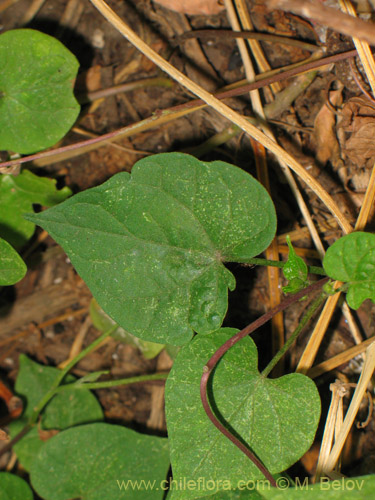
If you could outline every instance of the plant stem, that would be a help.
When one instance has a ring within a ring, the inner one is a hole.
[[[112,328],[104,332],[93,342],[87,347],[83,350],[74,358],[70,362],[57,376],[52,385],[48,391],[34,408],[34,410],[30,418],[29,423],[31,426],[35,424],[37,420],[40,413],[57,392],[57,389],[60,384],[72,367],[99,345],[103,340],[109,336],[115,331],[118,326],[114,325]]]
[[[262,372],[261,375],[267,377],[268,375],[287,351],[292,345],[308,322],[312,317],[319,307],[327,297],[326,293],[322,292],[315,298],[309,307],[299,324],[294,331],[290,337]]]
[[[249,448],[247,447],[220,422],[213,412],[209,403],[207,393],[207,386],[210,375],[220,360],[229,349],[242,339],[270,320],[275,315],[300,299],[310,292],[321,288],[330,278],[326,277],[291,296],[287,297],[279,304],[229,339],[221,346],[217,350],[208,361],[204,367],[200,385],[200,392],[202,404],[208,417],[218,430],[245,454],[269,481],[272,486],[277,487],[275,480],[272,475],[268,470]]]
[[[125,385],[138,383],[147,381],[158,380],[165,380],[168,376],[169,372],[164,373],[159,373],[137,376],[114,380],[110,380],[97,382],[87,383],[79,383],[79,381],[72,383],[63,385],[57,388],[55,391],[56,394],[68,389],[78,390],[83,389],[88,389],[93,390],[113,387],[121,385]]]
[[[241,264],[248,265],[255,265],[270,266],[275,267],[282,268],[285,266],[286,262],[280,261],[276,261],[267,259],[259,258],[253,258],[249,259],[245,259],[247,260]],[[314,266],[308,266],[308,272],[311,274],[317,274],[322,276],[326,276],[326,273],[322,267]]]
[[[177,117],[181,111],[191,109],[193,111],[200,106],[206,106],[201,99],[195,99],[184,104],[178,105],[172,108],[156,113],[142,121],[91,139],[52,150],[45,151],[30,155],[21,158],[0,163],[0,172],[6,173],[9,167],[20,164],[43,158],[52,157],[63,152],[79,149],[90,145],[103,143],[118,137],[118,138],[142,131],[143,127],[150,128],[155,121],[155,127],[159,122],[160,115],[169,115]],[[239,89],[235,89],[215,94],[219,99],[238,96],[245,94],[252,90],[280,81],[316,68],[335,62],[349,58],[354,58],[357,54],[356,49],[351,51],[340,53],[307,63],[302,66],[292,68],[245,85]]]

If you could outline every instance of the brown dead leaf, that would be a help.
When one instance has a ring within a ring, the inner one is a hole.
[[[343,117],[341,125],[344,131],[348,136],[345,142],[345,153],[348,159],[358,167],[372,167],[374,163],[375,159],[375,104],[368,99],[360,97],[350,99],[343,109]]]
[[[335,130],[336,120],[336,116],[332,109],[325,104],[324,104],[315,118],[314,127],[317,149],[316,157],[319,163],[323,165],[330,161],[333,167],[340,167],[342,162],[340,155],[340,149]],[[330,103],[335,106],[341,105],[342,99],[342,89],[329,92]]]
[[[39,438],[44,442],[50,439],[59,433],[61,431],[53,429],[49,430],[45,430],[41,429],[38,425],[38,430]]]
[[[154,0],[154,2],[174,11],[185,14],[190,15],[213,15],[221,12],[224,8],[223,2],[219,0]]]

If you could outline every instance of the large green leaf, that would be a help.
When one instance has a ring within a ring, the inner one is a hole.
[[[63,248],[105,312],[127,331],[146,340],[182,345],[190,339],[194,331],[208,333],[220,327],[227,309],[227,292],[235,287],[235,278],[223,265],[223,261],[242,261],[260,253],[269,245],[275,233],[276,219],[272,201],[265,189],[250,175],[238,168],[220,161],[205,163],[182,153],[159,154],[140,161],[133,167],[132,175],[125,173],[117,174],[101,186],[90,189],[43,213],[26,217],[47,230]]]
[[[31,489],[25,481],[21,478],[15,475],[5,472],[0,472],[0,500],[33,500],[33,494]]]
[[[92,393],[88,390],[79,390],[67,389],[54,397],[48,405],[42,415],[41,428],[47,430],[52,429],[61,430],[76,425],[104,420],[100,404]],[[15,387],[17,394],[25,399],[26,407],[22,417],[10,424],[12,438],[23,428],[36,405],[46,393],[60,372],[61,371],[55,368],[41,365],[31,360],[24,355],[20,355],[20,368]],[[26,470],[30,469],[31,465],[43,443],[39,436],[38,428],[34,428],[15,445],[14,449],[20,461]],[[70,383],[77,379],[73,375],[66,376],[65,382]]]
[[[290,374],[277,379],[269,379],[260,375],[257,368],[257,348],[250,337],[242,340],[224,355],[215,370],[209,388],[209,400],[220,420],[255,452],[272,474],[285,470],[298,460],[310,447],[314,438],[320,415],[320,399],[314,383],[307,377],[300,374]],[[203,367],[219,346],[227,340],[235,331],[231,329],[224,329],[207,336],[198,336],[180,350],[166,383],[166,413],[173,477],[178,481],[182,479],[197,481],[201,477],[206,485],[210,479],[219,485],[218,480],[228,480],[235,490],[245,481],[263,479],[262,475],[249,459],[212,424],[204,411],[200,397],[200,381]],[[202,488],[199,492],[187,491],[176,498],[195,498],[209,493]]]
[[[65,187],[57,191],[55,180],[46,178],[39,177],[26,170],[17,176],[9,175],[0,175],[0,237],[4,238],[16,248],[22,247],[29,239],[32,236],[36,225],[22,218],[24,214],[31,211],[34,203],[50,207],[59,203],[71,195],[70,189]]]
[[[77,118],[80,108],[73,94],[73,87],[78,68],[78,62],[74,55],[56,39],[40,32],[28,29],[20,29],[6,32],[0,35],[0,149],[15,151],[22,154],[34,152],[52,146],[66,134]]]
[[[157,356],[165,346],[165,345],[148,341],[145,341],[133,335],[125,330],[119,325],[118,328],[110,335],[115,339],[126,344],[128,344],[139,349],[143,356],[147,359],[151,359]],[[93,298],[90,303],[90,316],[94,326],[102,332],[107,331],[116,325],[116,324],[103,310]]]
[[[32,465],[31,474],[31,483],[36,492],[45,500],[64,500],[76,498],[87,500],[118,500],[122,498],[129,500],[163,500],[169,463],[168,443],[167,439],[140,434],[120,426],[100,423],[77,427],[62,432],[45,443]]]
[[[347,301],[349,306],[354,309],[358,309],[365,299],[371,299],[375,304],[375,234],[363,232],[354,232],[343,237],[336,241],[327,251],[323,261],[323,266],[328,276],[336,280],[342,281],[348,284]]]
[[[26,273],[27,269],[26,265],[23,260],[19,255],[12,247],[8,242],[0,238],[0,286],[12,285],[12,284],[16,283],[22,279]]]
[[[368,475],[366,476],[347,478],[342,478],[331,481],[325,478],[319,483],[314,485],[308,484],[307,480],[300,480],[297,478],[295,485],[289,488],[284,487],[288,485],[284,480],[282,483],[282,489],[270,488],[259,489],[263,497],[267,500],[362,500],[375,498],[375,475]]]

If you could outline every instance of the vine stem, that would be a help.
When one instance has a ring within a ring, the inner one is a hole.
[[[117,324],[114,327],[108,330],[101,335],[85,349],[78,354],[57,376],[49,390],[40,401],[35,408],[28,422],[18,434],[5,446],[0,451],[0,457],[8,451],[30,431],[34,426],[40,413],[55,395],[68,389],[82,389],[91,390],[138,383],[148,381],[167,379],[168,373],[161,373],[144,375],[114,380],[79,384],[77,382],[60,386],[60,384],[71,368],[96,347],[117,328]]]
[[[326,298],[327,296],[325,292],[322,292],[315,298],[302,318],[299,324],[296,328],[292,334],[282,347],[262,372],[261,375],[266,378],[272,370],[283,356],[293,344],[303,329]]]
[[[208,417],[218,430],[245,454],[268,480],[272,486],[277,487],[276,482],[271,473],[249,448],[248,448],[225,427],[217,418],[214,414],[209,403],[207,393],[207,387],[208,381],[212,372],[224,354],[238,342],[270,320],[276,314],[284,310],[289,306],[299,300],[312,291],[320,289],[330,278],[326,277],[314,283],[302,290],[291,296],[287,297],[279,304],[229,339],[221,346],[217,350],[212,356],[203,368],[203,373],[201,378],[200,389],[201,400],[206,413]]]
[[[119,379],[87,383],[79,383],[79,381],[69,384],[65,384],[57,388],[55,392],[56,394],[64,391],[68,389],[72,390],[79,390],[84,389],[95,390],[99,389],[115,387],[121,385],[126,385],[139,383],[147,381],[162,380],[167,379],[169,372],[159,372],[161,373],[150,374]]]
[[[286,262],[260,258],[249,258],[251,259],[246,259],[246,261],[241,263],[243,264],[241,265],[255,265],[270,266],[275,267],[282,268],[285,266]],[[317,274],[322,276],[326,276],[326,273],[322,267],[314,266],[307,266],[308,268],[308,273],[313,274]]]
[[[65,152],[101,145],[108,141],[112,141],[119,138],[128,136],[132,133],[142,132],[153,126],[160,125],[165,122],[172,120],[196,110],[207,105],[200,99],[194,99],[194,100],[163,110],[155,112],[153,115],[141,121],[103,135],[73,144],[45,151],[0,163],[0,172],[7,173],[7,169],[13,166],[33,161],[56,156]],[[217,99],[221,99],[238,96],[245,94],[252,90],[271,84],[328,64],[355,57],[357,53],[356,49],[315,60],[312,60],[299,66],[284,70],[243,86],[229,90],[219,92],[215,95]]]

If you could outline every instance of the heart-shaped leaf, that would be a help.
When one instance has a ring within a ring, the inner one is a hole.
[[[121,172],[102,185],[74,196],[58,206],[27,218],[45,228],[64,249],[103,310],[127,331],[146,340],[181,345],[192,337],[193,332],[208,333],[220,327],[227,309],[227,292],[235,287],[235,278],[223,265],[224,261],[243,261],[260,253],[268,246],[275,234],[276,218],[271,198],[261,184],[241,169],[220,161],[205,163],[185,154],[171,152],[140,160],[133,168],[132,175]]]
[[[209,398],[211,406],[222,423],[253,450],[272,474],[285,470],[298,460],[310,447],[314,438],[320,415],[320,399],[313,381],[302,374],[290,374],[277,379],[269,379],[262,376],[257,370],[257,349],[251,338],[247,337],[239,342],[223,356],[213,374],[209,388]],[[228,481],[235,490],[244,481],[263,479],[262,472],[210,422],[203,408],[200,397],[200,381],[203,367],[220,345],[224,343],[236,330],[223,329],[208,336],[198,336],[180,351],[174,363],[166,385],[166,413],[173,477],[178,481],[184,478],[196,481],[201,477],[204,486],[210,480],[216,481],[216,488],[220,489],[219,479]],[[177,498],[197,498],[209,492],[202,487],[200,491],[185,491]]]
[[[167,475],[169,464],[168,439],[140,434],[120,426],[98,423],[73,428],[62,432],[45,443],[33,463],[31,471],[31,483],[36,492],[45,500],[64,500],[76,498],[88,500],[118,500],[122,498],[129,500],[163,500],[167,486]]]
[[[99,403],[93,394],[88,390],[80,390],[68,389],[56,395],[45,409],[42,415],[41,428],[45,430],[60,430],[76,425],[103,420],[103,412]],[[31,360],[24,355],[19,355],[20,368],[15,387],[17,394],[26,399],[26,408],[21,418],[11,423],[10,428],[12,438],[23,428],[36,405],[46,393],[60,372],[61,371],[55,368],[41,365]],[[34,459],[43,444],[37,428],[34,428],[15,444],[14,449],[25,470],[29,470]],[[68,375],[64,381],[68,383],[77,380],[74,376]]]
[[[0,472],[0,500],[33,500],[33,494],[31,489],[25,481],[21,478],[15,475],[5,472]]]
[[[26,265],[22,259],[19,255],[8,242],[0,238],[0,286],[12,285],[16,283],[22,279],[26,273],[27,269]]]
[[[328,276],[333,279],[342,281],[348,284],[347,298],[347,302],[350,307],[357,310],[365,299],[371,299],[375,304],[375,234],[363,232],[355,232],[344,236],[335,242],[327,251],[323,261],[323,266]]]
[[[151,359],[157,356],[165,346],[162,344],[143,340],[133,335],[119,326],[111,335],[116,340],[133,346],[140,350],[143,356],[147,359]],[[92,299],[90,303],[90,316],[94,326],[99,330],[103,332],[108,330],[116,324],[103,310],[98,304],[95,299]]]
[[[0,236],[7,240],[9,243],[17,249],[21,248],[33,235],[35,228],[35,224],[24,219],[23,215],[33,209],[33,204],[41,204],[49,207],[59,203],[71,195],[71,190],[65,187],[60,190],[56,189],[56,181],[52,179],[44,178],[39,177],[29,171],[25,170],[19,176],[7,175],[0,175]]]
[[[74,55],[56,39],[40,32],[28,29],[17,29],[0,34],[0,150],[10,150],[25,154],[34,152],[52,146],[66,134],[77,118],[80,108],[73,94],[73,87],[78,68],[78,62]]]

